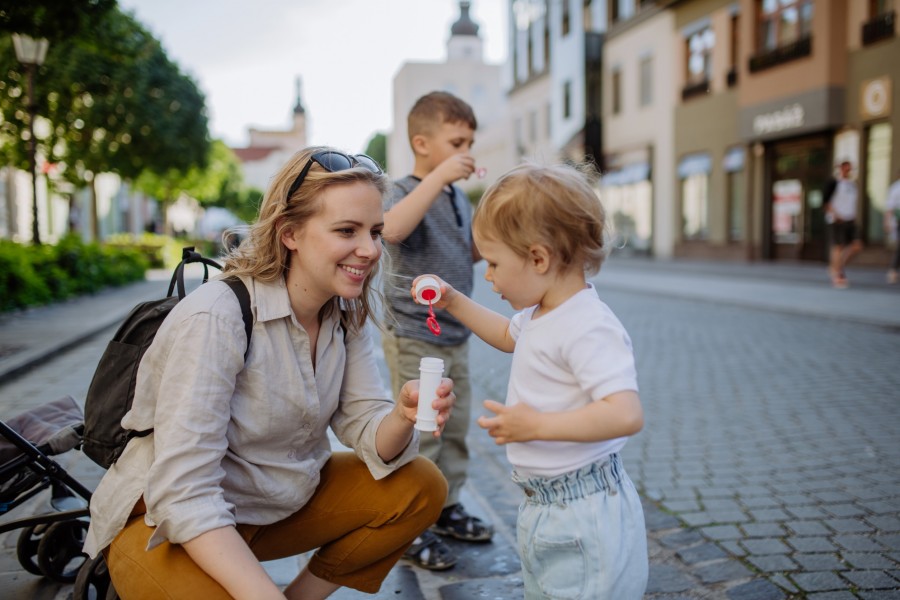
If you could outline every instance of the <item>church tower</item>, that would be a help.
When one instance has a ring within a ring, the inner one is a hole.
[[[483,44],[478,32],[480,27],[472,21],[469,13],[472,2],[463,0],[460,3],[460,17],[451,27],[451,31],[447,47],[448,61],[460,60],[477,61],[481,62],[483,58]]]

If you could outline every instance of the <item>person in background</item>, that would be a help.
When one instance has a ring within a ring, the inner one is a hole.
[[[896,173],[895,181],[890,185],[885,206],[884,223],[885,230],[889,237],[893,235],[895,246],[894,254],[886,278],[888,284],[898,284],[898,271],[900,271],[900,168]]]
[[[437,306],[450,313],[491,346],[513,354],[505,405],[489,399],[483,403],[489,414],[476,420],[506,451],[513,468],[513,479],[525,492],[517,523],[518,549],[522,562],[526,600],[553,598],[582,598],[594,600],[639,600],[645,592],[649,570],[645,523],[640,498],[618,454],[629,439],[644,427],[631,340],[622,324],[585,277],[597,273],[605,257],[605,213],[584,171],[565,165],[544,167],[527,164],[507,172],[486,191],[473,217],[474,240],[488,267],[484,277],[517,313],[511,319],[485,308],[445,282],[439,282],[441,293]]]
[[[383,233],[391,260],[391,273],[385,280],[385,295],[390,315],[383,345],[394,391],[409,377],[417,377],[420,358],[427,356],[443,359],[446,374],[453,380],[456,397],[453,417],[440,438],[422,439],[420,452],[435,463],[447,479],[449,490],[445,507],[434,527],[417,538],[404,557],[418,566],[432,570],[450,569],[458,558],[436,533],[468,542],[487,542],[494,535],[492,526],[469,514],[460,501],[460,492],[466,480],[470,453],[466,441],[470,418],[471,390],[469,379],[469,330],[455,319],[447,318],[440,322],[440,335],[435,335],[425,326],[429,308],[410,302],[407,292],[412,277],[424,271],[433,271],[467,294],[473,289],[473,263],[479,259],[471,238],[471,205],[465,193],[453,183],[470,177],[477,167],[471,153],[477,122],[471,107],[464,101],[447,92],[432,92],[418,99],[408,114],[408,135],[414,158],[413,174],[394,181],[393,191],[386,198]]]
[[[839,177],[829,182],[824,193],[825,217],[829,241],[829,273],[833,287],[846,289],[849,285],[845,270],[848,262],[863,249],[856,223],[858,197],[858,185],[851,177],[853,166],[850,161],[844,160],[839,165]]]
[[[417,403],[426,401],[439,410],[439,431],[446,423],[453,398],[451,381],[443,379],[436,398],[418,399],[418,381],[403,384],[395,402],[385,396],[366,325],[377,299],[373,285],[382,257],[383,199],[388,181],[375,161],[364,155],[349,156],[330,148],[314,147],[297,152],[275,175],[247,238],[226,256],[223,276],[238,276],[249,289],[254,322],[245,361],[246,338],[239,301],[224,281],[209,281],[188,294],[169,314],[140,363],[133,406],[122,420],[124,428],[153,433],[131,439],[118,461],[105,473],[90,502],[91,518],[84,551],[93,557],[103,551],[114,587],[121,598],[240,599],[322,599],[343,585],[373,594],[412,541],[436,520],[446,497],[447,483],[435,465],[418,455],[418,433],[414,431]],[[259,562],[317,551],[282,593]],[[328,428],[353,452],[332,452]]]

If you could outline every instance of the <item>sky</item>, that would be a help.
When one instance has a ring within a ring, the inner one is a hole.
[[[132,13],[162,44],[168,56],[197,83],[206,98],[211,135],[237,148],[249,144],[248,128],[289,129],[296,96],[296,78],[301,77],[301,95],[307,118],[308,143],[334,146],[349,152],[362,152],[374,134],[392,129],[392,80],[405,62],[444,62],[450,27],[459,17],[459,0],[118,0],[122,10]],[[487,63],[505,63],[507,52],[507,0],[472,0],[470,15],[479,26]]]

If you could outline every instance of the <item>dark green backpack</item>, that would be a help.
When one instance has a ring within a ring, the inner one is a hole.
[[[131,408],[135,391],[137,372],[142,357],[153,340],[158,329],[173,307],[185,297],[184,268],[186,264],[199,262],[204,265],[203,284],[208,280],[208,266],[223,269],[218,263],[202,256],[191,247],[183,249],[182,260],[175,269],[165,298],[141,303],[133,308],[109,343],[97,366],[85,400],[83,446],[82,451],[99,465],[108,468],[118,459],[130,439],[148,435],[153,429],[141,431],[126,430],[121,425],[121,419]],[[247,340],[247,349],[244,354],[245,360],[249,349],[253,320],[248,289],[238,277],[230,277],[223,280],[231,287],[240,302]]]

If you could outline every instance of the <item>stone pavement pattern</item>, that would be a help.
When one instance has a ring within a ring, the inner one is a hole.
[[[900,294],[874,284],[833,291],[806,270],[799,274],[772,271],[770,277],[725,274],[612,262],[596,280],[604,298],[623,321],[634,341],[646,418],[645,430],[628,443],[624,455],[626,467],[645,498],[652,575],[646,598],[687,599],[728,598],[734,600],[800,598],[823,600],[900,598],[900,446],[898,442],[900,365]],[[469,508],[498,525],[493,544],[466,545],[460,564],[449,572],[431,573],[400,563],[375,598],[432,599],[521,598],[520,566],[513,547],[519,491],[509,480],[505,451],[474,425],[471,434],[473,463],[464,501]],[[83,400],[94,366],[113,330],[108,329],[40,367],[0,384],[0,419],[67,393]],[[15,531],[0,541],[0,595],[5,598],[66,598],[69,589],[23,572],[15,558]],[[472,359],[475,399],[503,397],[510,358],[473,341]],[[76,451],[60,459],[89,488],[103,473]],[[276,581],[286,583],[298,569],[297,559],[267,564]],[[478,278],[477,297],[503,313],[509,310]],[[0,346],[27,345],[29,338],[4,336],[10,323],[0,322]],[[52,332],[49,311],[32,311],[28,316]],[[365,596],[344,589],[333,596],[339,600]],[[811,310],[803,310],[811,297],[820,299]],[[820,306],[836,307],[824,315]]]

